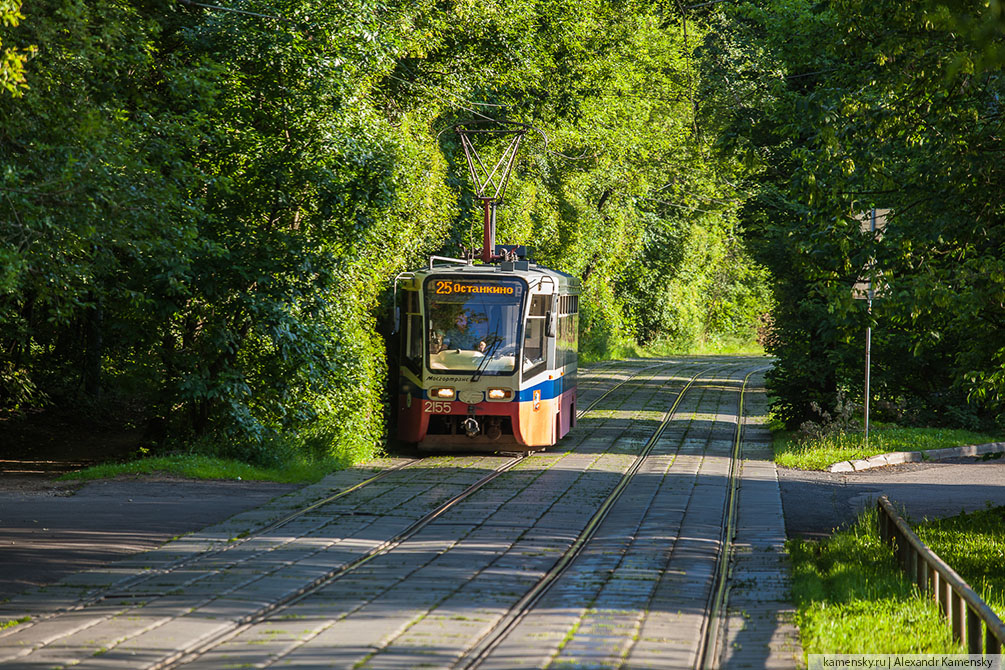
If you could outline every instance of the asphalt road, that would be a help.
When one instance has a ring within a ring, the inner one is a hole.
[[[134,479],[91,482],[79,487],[48,479],[0,475],[0,601],[28,589],[57,581],[68,574],[96,567],[130,554],[155,548],[174,536],[198,530],[295,489],[295,485],[255,482]]]
[[[906,508],[909,520],[946,517],[991,506],[1005,506],[1005,459],[982,460],[977,457],[940,462],[897,465],[846,474],[804,471],[784,468],[778,470],[788,537],[822,537],[830,534],[834,528],[851,523],[865,506],[872,506],[880,495],[886,495],[894,502]]]
[[[67,574],[96,567],[118,558],[156,547],[172,537],[195,531],[297,488],[293,485],[253,482],[132,479],[88,483],[78,487],[47,479],[0,475],[0,599],[8,598],[30,588],[57,581]],[[906,507],[911,519],[948,516],[993,505],[1005,505],[1005,460],[957,459],[953,462],[909,464],[844,475],[779,468],[779,475],[787,535],[824,538],[836,527],[852,522],[857,514],[883,493]]]

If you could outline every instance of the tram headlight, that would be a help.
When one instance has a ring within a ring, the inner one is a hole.
[[[453,400],[455,397],[455,389],[451,387],[441,387],[437,388],[431,388],[429,392],[430,397],[431,397],[443,400]]]
[[[487,399],[495,401],[509,400],[512,396],[512,390],[507,388],[490,388],[487,393]]]

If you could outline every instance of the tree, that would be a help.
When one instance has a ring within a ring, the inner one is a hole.
[[[735,236],[735,162],[721,159],[697,130],[693,105],[699,79],[689,41],[701,32],[642,2],[433,2],[380,4],[365,0],[336,6],[319,0],[278,0],[266,8],[69,0],[38,0],[31,20],[11,32],[16,48],[39,43],[21,99],[0,98],[0,153],[4,199],[0,204],[0,407],[74,406],[127,396],[147,423],[150,439],[174,449],[186,444],[266,463],[290,452],[352,459],[372,453],[383,441],[387,364],[382,328],[394,276],[436,251],[457,254],[479,225],[459,146],[447,128],[463,118],[508,118],[533,126],[500,215],[500,240],[536,246],[540,261],[585,277],[583,340],[595,353],[609,342],[689,340],[744,328],[739,322],[759,311],[741,241]],[[695,287],[711,287],[713,304]]]
[[[36,51],[33,45],[21,49],[4,47],[2,30],[0,30],[0,88],[13,96],[18,97],[26,86],[25,82],[24,65],[27,60]],[[21,3],[16,0],[0,0],[0,29],[6,27],[11,28],[16,27],[25,17],[20,13]]]
[[[775,353],[779,363],[771,374],[781,416],[795,423],[807,417],[811,400],[830,406],[838,390],[858,390],[862,332],[867,321],[874,327],[874,387],[879,394],[927,421],[974,424],[1000,417],[1001,248],[1003,204],[999,184],[1002,77],[992,54],[1002,46],[1000,32],[991,37],[981,3],[888,5],[845,0],[824,5],[779,0],[762,7],[746,2],[720,14],[727,40],[706,45],[713,77],[722,83],[708,114],[721,126],[726,150],[739,152],[757,172],[753,196],[744,208],[745,230],[758,258],[773,272],[777,302]],[[874,257],[892,289],[870,316],[850,295],[850,286]],[[882,241],[860,232],[855,216],[875,206],[892,209]],[[728,95],[728,78],[738,79],[746,95]]]

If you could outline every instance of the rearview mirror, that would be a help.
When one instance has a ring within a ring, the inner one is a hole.
[[[546,336],[549,337],[556,337],[557,333],[557,327],[556,320],[552,311],[548,311],[546,314],[545,328]]]

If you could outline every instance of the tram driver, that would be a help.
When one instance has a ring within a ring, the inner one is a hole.
[[[464,311],[460,311],[457,315],[451,328],[444,334],[442,344],[442,349],[473,350],[484,352],[486,348],[486,344],[485,339],[476,334],[471,327],[468,314]]]

